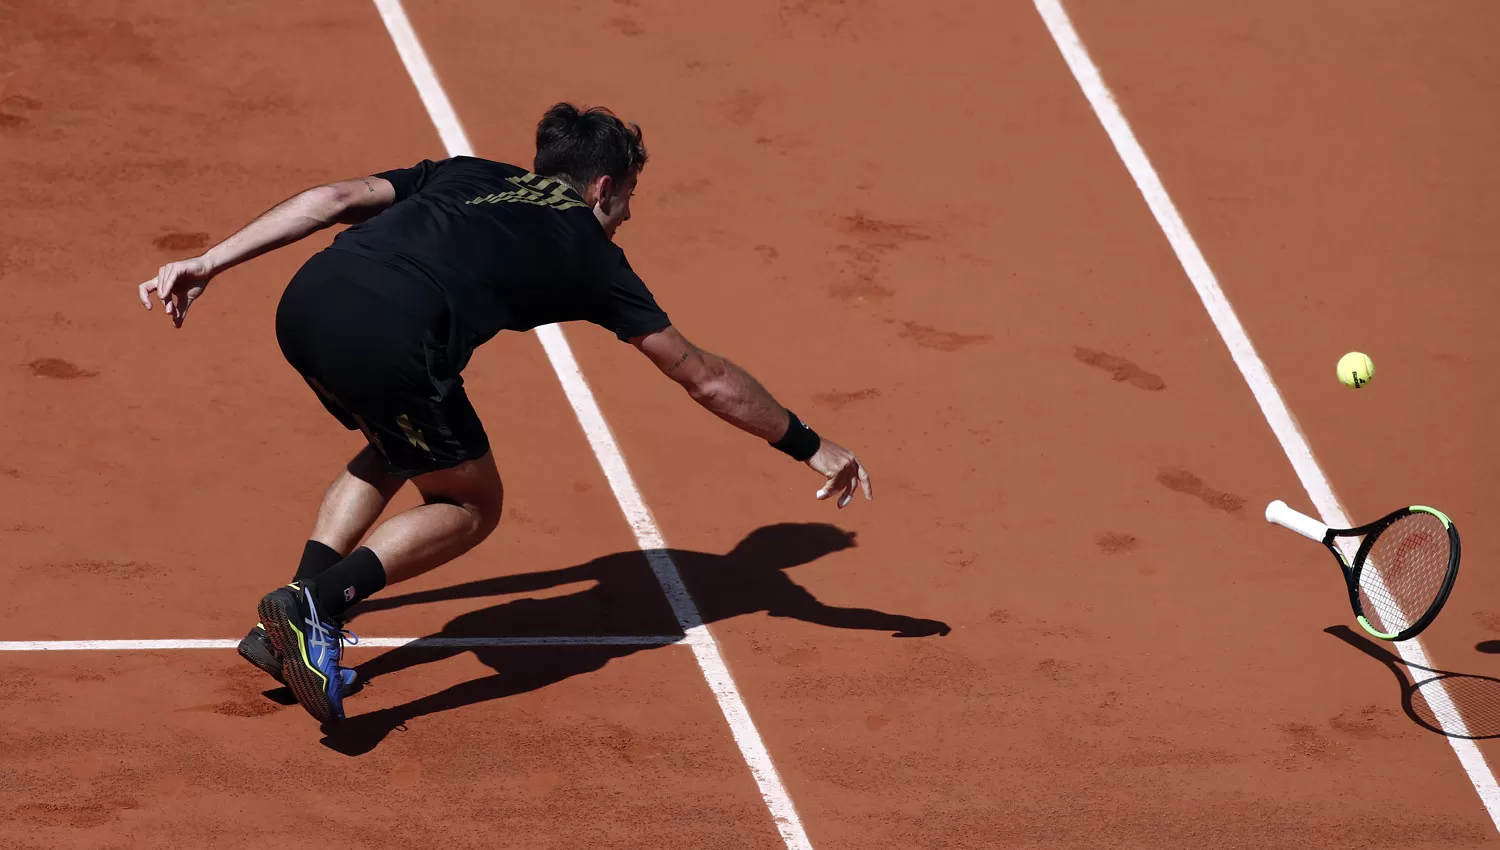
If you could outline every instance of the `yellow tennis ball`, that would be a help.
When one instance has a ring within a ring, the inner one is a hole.
[[[1354,389],[1359,389],[1372,380],[1374,375],[1374,364],[1368,356],[1359,352],[1350,352],[1341,357],[1337,366],[1338,379],[1345,385]]]

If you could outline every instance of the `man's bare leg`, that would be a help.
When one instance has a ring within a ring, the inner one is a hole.
[[[423,495],[424,504],[383,521],[363,544],[307,584],[322,614],[338,620],[346,610],[390,583],[402,582],[458,557],[485,539],[499,523],[504,490],[490,453],[482,457],[445,470],[420,475],[411,479]],[[332,540],[328,545],[356,541],[357,521],[378,514],[379,488],[355,477],[355,482],[339,480],[325,501],[330,519],[326,530]]]
[[[387,583],[395,583],[412,578],[458,557],[483,541],[499,524],[503,499],[503,486],[490,453],[450,469],[418,476],[411,480],[423,495],[425,504],[402,513],[381,524],[365,544],[379,559],[384,568]]]
[[[391,499],[404,483],[404,479],[390,473],[379,453],[367,444],[328,487],[319,509],[312,534],[306,544],[293,580],[304,586],[337,564],[349,554],[374,524]],[[242,657],[277,680],[283,680],[283,660],[273,647],[263,625],[258,623],[240,643],[238,649]]]
[[[311,580],[297,587],[282,586],[263,597],[257,609],[269,641],[282,660],[283,678],[302,706],[323,723],[343,718],[342,693],[353,678],[339,664],[342,642],[337,630],[347,609],[391,583],[406,580],[459,556],[481,542],[498,524],[504,490],[490,454],[482,458],[412,479],[422,493],[426,503],[390,518],[375,529],[367,542]],[[338,543],[358,539],[359,522],[379,514],[385,490],[351,473],[335,482],[324,502],[328,521],[323,529]],[[320,527],[326,513],[320,510]]]
[[[369,531],[406,480],[391,473],[374,447],[368,445],[355,456],[327,490],[320,507],[310,539],[321,543],[333,550],[342,558],[348,555]]]

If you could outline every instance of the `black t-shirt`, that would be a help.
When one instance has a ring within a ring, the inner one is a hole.
[[[415,287],[428,286],[446,298],[449,317],[449,359],[460,369],[473,349],[503,330],[528,330],[547,323],[584,320],[606,327],[623,340],[665,329],[671,323],[625,258],[624,252],[609,239],[589,206],[563,184],[512,165],[469,157],[457,157],[378,174],[395,186],[396,202],[378,215],[338,234],[331,247],[359,254],[407,273]]]

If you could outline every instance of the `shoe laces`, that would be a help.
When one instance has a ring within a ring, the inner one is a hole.
[[[331,619],[328,622],[333,626],[332,631],[336,632],[342,642],[348,645],[357,645],[359,641],[358,635],[347,629],[343,620]]]

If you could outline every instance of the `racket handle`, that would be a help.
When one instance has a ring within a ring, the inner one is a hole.
[[[1329,529],[1324,523],[1296,511],[1280,500],[1275,500],[1268,505],[1265,512],[1265,517],[1267,521],[1289,529],[1305,537],[1320,542],[1324,540]]]

